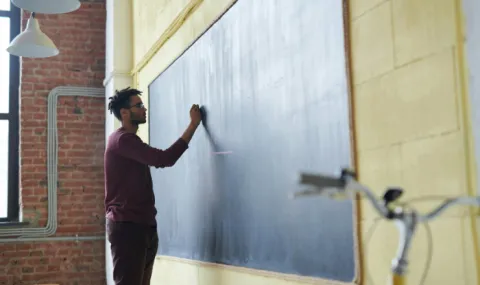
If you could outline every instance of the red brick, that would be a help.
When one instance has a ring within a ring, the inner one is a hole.
[[[42,59],[22,58],[20,106],[20,191],[21,205],[24,217],[37,226],[45,226],[47,221],[47,100],[49,92],[57,86],[65,86],[102,87],[105,68],[105,24],[106,20],[105,1],[82,2],[81,9],[72,13],[57,15],[44,15],[40,13],[37,17],[43,31],[53,39],[60,51],[59,56]],[[60,97],[58,103],[57,118],[59,131],[58,170],[59,183],[58,192],[58,213],[59,223],[57,236],[65,236],[104,235],[103,177],[104,124],[105,118],[104,99]],[[64,285],[83,284],[105,284],[104,261],[105,241],[81,242],[60,242],[30,243],[25,242],[0,244],[0,284],[37,284],[38,282],[57,283]],[[24,28],[29,14],[24,12],[22,22]]]

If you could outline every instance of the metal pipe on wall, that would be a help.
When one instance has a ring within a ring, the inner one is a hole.
[[[45,227],[36,228],[28,227],[0,229],[0,237],[17,237],[15,238],[9,238],[8,241],[14,241],[18,242],[26,240],[32,241],[37,240],[47,240],[47,237],[56,233],[57,225],[57,194],[58,172],[58,139],[57,116],[57,109],[58,97],[63,96],[70,96],[104,98],[105,92],[103,88],[76,87],[66,86],[60,86],[52,89],[48,96],[48,112],[47,155],[48,194],[48,214],[47,223]],[[77,240],[104,239],[104,236],[92,236],[90,237],[60,237],[54,239],[56,240]],[[0,239],[0,242],[7,242],[6,239]],[[48,240],[53,239],[48,237]]]
[[[8,238],[0,239],[0,243],[10,243],[31,242],[42,242],[63,241],[76,241],[74,242],[90,241],[105,240],[105,236],[61,236],[59,237],[37,237],[15,238]]]

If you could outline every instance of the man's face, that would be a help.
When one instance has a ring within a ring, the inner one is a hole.
[[[128,112],[126,112],[126,117],[125,115],[124,120],[129,120],[133,125],[137,125],[146,123],[146,109],[144,106],[142,101],[139,96],[131,96],[130,98],[130,102],[128,110]]]

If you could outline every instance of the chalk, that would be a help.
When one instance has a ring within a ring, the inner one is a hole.
[[[234,152],[232,151],[222,151],[218,152],[213,152],[212,154],[216,155],[220,155],[231,154]]]

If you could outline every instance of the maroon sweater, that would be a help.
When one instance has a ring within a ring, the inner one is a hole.
[[[155,207],[155,200],[150,170],[150,166],[161,168],[173,166],[176,162],[187,149],[188,145],[184,140],[180,138],[171,146],[165,150],[154,148],[145,143],[135,134],[126,132],[122,127],[112,133],[109,137],[105,152],[104,161],[105,189],[105,204],[106,218],[115,221],[125,221],[151,225],[155,226],[156,222],[155,218],[157,211]]]

